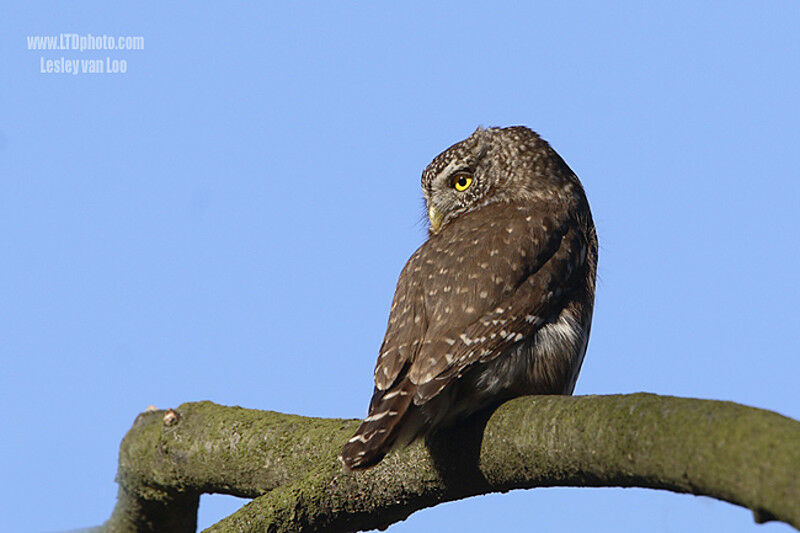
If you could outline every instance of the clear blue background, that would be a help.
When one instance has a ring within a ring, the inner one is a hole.
[[[798,209],[800,205],[800,3],[686,2],[660,3],[463,4],[306,5],[122,6],[100,2],[41,4],[3,2],[0,41],[0,395],[3,411],[0,463],[0,531],[54,531],[102,523],[114,507],[117,445],[137,414],[150,404],[164,408],[195,400],[327,417],[360,417],[367,409],[373,367],[397,276],[409,254],[426,238],[418,175],[431,158],[481,125],[528,125],[546,137],[584,181],[602,247],[593,335],[576,394],[601,394],[639,391],[737,401],[800,418]],[[754,526],[749,511],[709,499],[636,489],[545,489],[470,499],[417,513],[390,531],[611,531],[789,531],[786,525]],[[145,36],[145,50],[133,52],[28,52],[26,35],[66,32]],[[128,74],[113,77],[40,74],[39,57],[55,58],[127,58]],[[233,497],[205,496],[200,509],[200,526],[209,525],[242,503]]]

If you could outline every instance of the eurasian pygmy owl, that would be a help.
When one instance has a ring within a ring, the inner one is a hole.
[[[582,184],[559,155],[539,135],[524,127],[481,129],[438,155],[422,173],[422,187],[430,221],[429,239],[410,257],[399,278],[384,339],[374,373],[375,386],[367,417],[344,447],[340,456],[346,470],[367,468],[379,462],[392,447],[425,436],[438,427],[455,423],[481,409],[490,409],[514,397],[533,394],[572,394],[586,350],[592,317],[598,247],[594,225]]]

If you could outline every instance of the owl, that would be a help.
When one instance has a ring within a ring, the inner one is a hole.
[[[454,424],[479,411],[494,408],[514,397],[537,394],[572,394],[586,350],[592,318],[598,245],[590,209],[580,180],[548,143],[527,127],[482,128],[438,155],[422,173],[421,183],[430,224],[428,238],[410,258],[399,277],[384,338],[374,372],[374,390],[366,417],[339,456],[346,471],[368,468],[378,463],[394,447],[409,443],[445,426]]]

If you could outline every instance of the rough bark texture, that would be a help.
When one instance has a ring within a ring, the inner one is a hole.
[[[174,410],[141,413],[121,444],[118,477],[120,487],[117,505],[104,531],[194,531],[200,493],[222,493],[255,498],[240,510],[213,526],[208,531],[349,531],[387,527],[420,509],[479,494],[545,486],[643,487],[710,496],[752,509],[757,521],[780,520],[800,529],[800,423],[775,413],[727,402],[639,394],[573,397],[555,396],[522,398],[506,403],[487,420],[482,418],[388,456],[379,466],[363,473],[343,474],[337,456],[341,446],[359,424],[357,420],[321,419],[216,405],[209,402],[187,403]]]

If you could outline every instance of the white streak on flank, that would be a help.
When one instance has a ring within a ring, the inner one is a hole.
[[[514,339],[515,342],[522,340],[525,337],[522,334],[518,333]]]
[[[360,434],[355,436],[348,440],[348,443],[352,443],[358,441],[363,442],[361,443],[365,443],[369,440],[363,435]]]
[[[579,349],[579,356],[582,357],[585,349],[585,345],[586,337],[585,330],[577,321],[570,312],[564,311],[556,322],[550,323],[537,332],[535,340],[538,352],[546,354],[558,352],[556,351]]]
[[[452,346],[453,345],[454,345],[456,341],[454,339],[448,338],[444,338],[443,341]]]
[[[472,344],[473,341],[468,337],[467,338],[466,334],[462,334],[461,333],[460,338],[464,344],[468,346]]]

